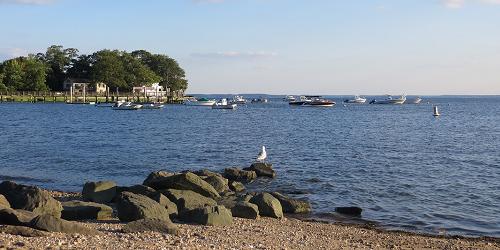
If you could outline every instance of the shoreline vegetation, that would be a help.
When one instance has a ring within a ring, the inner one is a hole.
[[[346,248],[369,249],[403,248],[432,249],[500,249],[500,239],[487,237],[473,238],[458,236],[438,236],[400,231],[388,231],[366,225],[334,224],[296,218],[292,215],[312,212],[308,201],[296,199],[268,190],[264,192],[247,192],[244,185],[258,178],[275,178],[276,174],[270,163],[255,163],[247,168],[226,168],[222,174],[205,170],[176,172],[154,171],[140,184],[126,187],[117,185],[112,181],[85,182],[81,192],[49,191],[8,181],[0,182],[0,248],[43,248],[114,249],[136,248],[145,249],[175,248],[200,249],[320,249]],[[359,217],[363,209],[354,207],[335,208],[335,211]]]

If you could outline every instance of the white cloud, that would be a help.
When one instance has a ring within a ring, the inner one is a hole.
[[[45,5],[53,3],[56,0],[0,0],[0,4],[18,4],[35,5]]]
[[[258,52],[244,52],[228,51],[226,52],[220,52],[200,53],[196,53],[190,54],[195,57],[222,59],[220,58],[246,59],[268,58],[277,56],[277,52],[266,52],[262,51]]]

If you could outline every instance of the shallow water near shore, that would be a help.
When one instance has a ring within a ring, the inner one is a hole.
[[[233,111],[168,104],[164,110],[118,111],[86,105],[0,103],[0,179],[41,186],[45,188],[80,192],[85,181],[111,179],[122,185],[140,184],[150,172],[161,169],[172,171],[207,168],[218,171],[231,166],[245,167],[250,165],[263,144],[268,150],[268,161],[273,163],[278,175],[275,180],[263,179],[249,186],[280,191],[296,197],[310,199],[315,213],[330,213],[337,206],[358,206],[364,209],[363,219],[376,222],[385,228],[424,232],[435,234],[456,234],[470,236],[500,236],[500,97],[429,97],[423,99],[440,107],[441,117],[432,117],[432,104],[392,106],[388,105],[341,105],[341,97],[333,97],[339,104],[332,108],[311,108],[291,107],[277,98],[266,104],[249,104]]]

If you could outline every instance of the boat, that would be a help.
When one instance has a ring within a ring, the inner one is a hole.
[[[204,98],[198,99],[197,99],[193,97],[184,101],[184,105],[191,106],[211,106],[215,104],[216,102],[215,100],[211,99]]]
[[[418,97],[411,99],[407,99],[405,102],[405,104],[418,104],[423,100],[419,97]]]
[[[119,101],[117,102],[98,102],[94,105],[97,107],[112,107],[116,106],[116,103],[124,103],[124,101]]]
[[[335,105],[336,104],[334,101],[326,99],[320,98],[315,98],[310,101],[311,102],[306,102],[300,106],[307,107],[331,107]]]
[[[291,95],[288,95],[284,97],[283,100],[283,101],[290,102],[295,101],[296,99],[295,97]]]
[[[435,106],[433,108],[433,116],[436,117],[440,116],[440,114],[438,110],[438,108],[439,107]]]
[[[251,100],[251,103],[268,103],[268,99],[260,97],[261,98],[255,98]]]
[[[355,98],[353,99],[348,99],[344,100],[344,103],[348,103],[361,104],[365,103],[367,99],[365,98],[363,98],[358,95],[357,95],[353,97]]]
[[[225,98],[224,98],[212,105],[212,109],[235,109],[237,106],[237,104],[232,103],[228,103],[227,99]]]
[[[165,106],[163,104],[159,103],[146,103],[141,107],[144,109],[161,109]]]
[[[383,100],[377,100],[375,99],[370,102],[370,104],[403,104],[406,100],[406,96],[404,95],[398,98],[394,98],[390,95],[387,95],[387,98]]]
[[[237,96],[239,95],[233,97],[233,100],[230,101],[231,104],[241,104],[239,105],[243,104],[243,105],[247,103],[247,102],[246,98],[245,100],[243,96]]]
[[[308,102],[311,102],[312,100],[312,98],[321,98],[321,96],[301,96],[300,95],[299,100],[297,100],[289,101],[289,105],[302,105]]]
[[[118,103],[114,106],[111,108],[114,110],[137,110],[142,108],[144,106],[140,104],[136,104],[131,102],[125,102],[123,103]]]

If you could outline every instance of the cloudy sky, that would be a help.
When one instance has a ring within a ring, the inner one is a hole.
[[[42,51],[52,44],[78,48],[82,54],[106,48],[128,50],[144,49],[157,53],[167,54],[176,59],[186,71],[190,84],[188,92],[193,93],[353,94],[495,94],[500,94],[500,0],[115,0],[0,0],[0,60]]]

